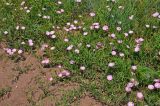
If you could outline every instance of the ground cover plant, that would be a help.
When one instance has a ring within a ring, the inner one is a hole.
[[[78,106],[76,105],[85,106],[93,105],[100,106],[160,106],[160,24],[160,0],[23,0],[0,0],[0,67],[2,84],[0,84],[1,95],[0,104],[5,105],[11,103],[10,101],[17,100],[14,98],[22,98],[19,96],[12,96],[23,89],[24,89],[25,94],[20,96],[26,96],[26,103],[14,105],[53,106],[51,105],[60,106]],[[11,73],[14,77],[4,86],[3,85],[4,75],[10,75]],[[89,104],[81,99],[84,98],[94,104]],[[33,98],[36,95],[34,90],[39,93],[37,98]],[[7,70],[13,70],[6,74],[5,74]],[[49,99],[51,102],[44,101]],[[27,84],[25,85],[21,87],[21,84]]]

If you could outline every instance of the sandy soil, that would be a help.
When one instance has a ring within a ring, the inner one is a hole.
[[[56,101],[60,100],[60,99],[63,95],[63,93],[68,91],[69,90],[76,89],[79,87],[77,83],[59,84],[51,85],[49,80],[47,79],[51,77],[51,73],[56,75],[56,70],[54,73],[52,68],[43,68],[43,67],[40,63],[37,58],[29,54],[24,54],[25,60],[21,61],[15,62],[8,57],[2,48],[4,47],[1,44],[0,49],[0,89],[6,88],[7,87],[11,88],[11,91],[1,97],[0,98],[0,106],[31,106],[35,105],[40,106],[55,106]],[[88,96],[83,97],[71,105],[73,106],[78,106],[76,105],[83,106],[102,106],[102,105],[92,98]],[[22,72],[22,73],[19,72],[23,71]]]

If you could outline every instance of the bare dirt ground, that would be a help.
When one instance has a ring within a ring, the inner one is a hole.
[[[0,91],[1,89],[0,96],[0,106],[56,106],[56,102],[64,95],[62,94],[70,90],[79,88],[79,85],[75,83],[62,84],[58,84],[52,85],[48,79],[54,74],[56,75],[56,72],[51,68],[43,68],[43,67],[35,56],[28,54],[24,54],[25,59],[17,62],[15,62],[9,58],[3,49],[3,45],[0,45]],[[88,96],[85,96],[78,100],[71,105],[73,106],[102,106],[102,105],[92,98]]]

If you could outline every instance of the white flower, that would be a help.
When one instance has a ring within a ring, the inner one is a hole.
[[[132,15],[128,17],[130,18],[128,19],[133,20],[134,16],[135,15]]]
[[[29,8],[27,6],[23,8],[25,9],[25,10]]]
[[[122,6],[117,7],[120,9],[124,9],[124,7]]]
[[[120,45],[123,41],[121,40],[117,40],[117,41]]]
[[[46,31],[46,35],[49,36],[50,34],[50,32],[48,31]]]
[[[76,62],[74,60],[70,60],[70,64],[74,64]]]
[[[50,48],[50,50],[54,50],[56,48],[54,46]]]
[[[77,49],[75,49],[75,53],[79,54],[79,50]]]
[[[94,17],[96,14],[92,12],[89,14],[91,17]]]
[[[115,65],[115,63],[112,62],[107,65],[110,67],[116,66]]]
[[[80,0],[74,0],[79,3],[82,1]]]
[[[84,36],[88,35],[88,32],[84,32],[83,34]]]
[[[65,37],[64,41],[67,42],[70,40],[66,38]]]
[[[52,39],[56,38],[56,35],[52,35],[51,38],[54,38]]]
[[[19,26],[16,26],[16,30],[19,30]]]
[[[73,46],[74,45],[71,45],[67,47],[68,52],[70,50],[72,50]]]
[[[47,16],[43,16],[44,19],[47,19]]]
[[[158,14],[160,13],[156,12],[151,15],[154,17],[158,17],[160,15]]]
[[[60,1],[58,1],[58,4],[62,4],[62,2]]]
[[[147,29],[148,27],[149,29],[150,25],[145,25]]]
[[[158,27],[156,26],[151,26],[155,29]]]
[[[22,50],[18,50],[18,54],[22,54],[24,52]]]
[[[40,17],[43,15],[39,14],[37,15]]]
[[[130,68],[133,70],[137,70],[137,66],[134,65]]]
[[[24,43],[26,42],[21,42],[22,45],[26,44]]]
[[[26,10],[27,13],[31,12],[29,11],[31,10]]]
[[[23,26],[20,28],[23,30],[25,30],[25,27]]]
[[[52,35],[56,32],[54,31],[50,31],[49,34]]]
[[[14,48],[13,50],[12,48],[12,51],[13,53],[17,51],[18,50]]]
[[[22,7],[25,3],[25,1],[22,1],[21,4]]]
[[[86,47],[89,48],[92,46],[89,44],[87,44]]]
[[[117,27],[117,29],[116,27],[117,31],[121,31],[121,27]]]
[[[80,70],[84,71],[86,69],[83,65],[82,67],[81,65]]]
[[[8,33],[8,31],[4,31],[4,34],[7,35]]]
[[[131,30],[127,33],[131,34],[135,33]]]
[[[63,13],[64,11],[64,9],[60,9],[60,12]]]
[[[78,22],[78,20],[74,20],[74,23],[77,24]]]
[[[124,57],[124,53],[119,53],[120,57]]]
[[[70,23],[69,21],[67,24],[68,26],[72,24]]]
[[[154,88],[154,85],[148,85],[148,89],[151,90],[155,89]]]
[[[124,33],[125,37],[129,36],[128,35],[128,33]]]

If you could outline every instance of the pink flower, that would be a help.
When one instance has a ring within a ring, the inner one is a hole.
[[[92,30],[95,29],[99,29],[100,27],[99,23],[93,23],[91,27],[90,25],[90,29]]]
[[[144,97],[142,93],[143,92],[137,92],[137,98],[139,99],[143,99]]]
[[[112,75],[108,75],[107,78],[107,80],[111,81],[113,79]]]
[[[104,25],[102,29],[105,31],[109,31],[107,30],[109,29],[107,25]]]
[[[13,49],[5,48],[3,49],[8,53],[6,54],[13,55],[15,53],[11,50]]]
[[[158,82],[157,82],[154,84],[155,88],[159,89],[160,87],[160,83]]]
[[[124,33],[124,34],[126,38],[129,34],[128,33]]]
[[[72,50],[73,46],[74,45],[71,45],[67,47],[68,52],[69,51]]]
[[[140,47],[138,46],[136,46],[134,50],[135,52],[139,52],[140,51]]]
[[[18,54],[22,54],[24,52],[22,50],[18,50]]]
[[[144,40],[143,38],[137,38],[139,39],[135,39],[135,41],[137,44],[141,44]]]
[[[41,50],[46,50],[44,49],[49,47],[48,46],[47,44],[43,44],[41,48]]]
[[[62,72],[58,73],[58,77],[62,78],[63,77],[69,77],[70,76],[70,72],[67,70],[63,70]]]
[[[115,63],[112,62],[107,65],[110,67],[116,66],[115,65]]]
[[[127,86],[126,88],[125,86],[125,91],[127,92],[131,92],[131,88]]]
[[[18,50],[14,48],[15,49],[12,49],[13,54],[14,53]]]
[[[101,26],[97,25],[93,27],[95,27],[95,29],[99,29],[100,27]]]
[[[111,54],[114,56],[117,54],[116,51],[112,51]]]
[[[135,84],[130,82],[127,84],[127,88],[128,87],[132,88],[134,85]]]
[[[156,12],[151,15],[154,17],[158,17],[160,15],[158,14],[160,13]]]
[[[33,41],[30,39],[28,40],[29,46],[33,46]]]
[[[75,61],[74,60],[70,60],[69,64],[70,63],[71,64],[75,64]]]
[[[49,59],[45,59],[44,61],[43,59],[41,63],[44,64],[49,64],[50,60],[49,62]]]
[[[110,37],[115,38],[117,36],[115,34],[111,34]]]
[[[128,102],[127,106],[134,106],[134,103],[132,102]]]
[[[148,85],[148,89],[151,90],[155,89],[154,88],[154,86],[152,85]]]
[[[154,79],[154,82],[160,82],[160,79]]]
[[[54,79],[51,77],[50,76],[49,81],[52,81]]]

